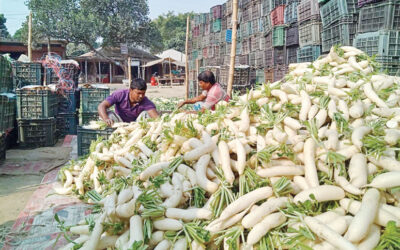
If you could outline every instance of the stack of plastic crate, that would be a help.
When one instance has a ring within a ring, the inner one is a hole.
[[[301,0],[297,7],[298,33],[299,39],[298,37],[299,46],[300,46],[297,50],[297,62],[303,62],[312,61],[319,57],[321,50],[321,19],[319,6],[317,0]]]
[[[320,7],[321,17],[323,27],[322,32],[322,52],[328,52],[332,46],[340,44],[343,45],[352,45],[354,37],[357,32],[357,23],[358,15],[357,0],[331,0],[324,4]]]
[[[296,63],[297,61],[297,50],[299,47],[299,30],[297,14],[297,6],[299,5],[300,1],[301,0],[289,0],[291,1],[287,1],[287,4],[285,8],[285,24],[287,25],[286,30],[285,41],[286,39],[285,49],[286,59],[285,64],[287,65],[291,63]]]
[[[106,87],[94,85],[86,85],[81,88],[81,96],[80,100],[81,110],[81,119],[80,124],[83,125],[89,124],[90,121],[97,120],[99,119],[98,112],[98,105],[110,95],[110,89]]]
[[[357,47],[372,56],[376,54],[376,60],[382,65],[382,70],[392,75],[400,75],[400,1],[388,1],[368,4],[359,1],[357,5],[362,6],[359,13],[358,30],[353,42],[353,46]]]

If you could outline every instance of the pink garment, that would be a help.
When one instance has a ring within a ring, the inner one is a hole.
[[[206,96],[205,102],[201,105],[205,108],[208,109],[215,110],[215,106],[218,102],[222,100],[225,101],[229,101],[230,98],[225,91],[220,85],[219,83],[215,83],[211,88],[211,89],[207,91],[205,90],[201,93]]]

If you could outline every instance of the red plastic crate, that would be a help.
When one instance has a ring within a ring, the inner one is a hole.
[[[275,8],[275,9],[271,11],[270,15],[271,19],[271,22],[272,26],[280,25],[284,24],[284,15],[285,5],[281,5]]]

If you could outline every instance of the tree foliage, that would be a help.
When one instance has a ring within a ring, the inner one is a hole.
[[[159,52],[166,49],[173,49],[177,50],[181,52],[185,52],[186,32],[186,24],[188,14],[192,17],[194,16],[194,13],[174,14],[174,12],[169,12],[166,14],[161,15],[153,21],[154,24],[158,29],[161,35],[163,47],[161,50],[154,52]]]
[[[9,38],[11,37],[9,33],[5,24],[7,20],[4,16],[4,14],[0,14],[0,38]]]

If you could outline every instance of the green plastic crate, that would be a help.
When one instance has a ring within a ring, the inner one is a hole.
[[[95,121],[99,120],[99,117],[98,112],[85,112],[80,114],[81,115],[80,120],[81,120],[80,123],[82,125],[87,125],[91,122],[89,121]]]
[[[61,114],[57,114],[56,131],[57,138],[59,138],[63,137],[67,135],[77,135],[78,117],[76,113],[59,113]]]
[[[339,21],[341,22],[336,22],[328,26],[323,26],[321,37],[322,41],[322,52],[329,52],[332,46],[340,44],[344,46],[353,45],[353,40],[357,30],[357,23],[351,22],[343,22]]]
[[[353,15],[357,13],[359,8],[357,6],[357,0],[331,0],[327,2],[327,3],[320,7],[321,18],[323,26],[326,26],[340,20],[346,19],[346,20],[353,17]]]
[[[358,24],[358,33],[372,32],[383,29],[394,30],[400,30],[400,0],[392,1],[394,0],[373,4],[367,5],[361,8],[360,10]]]
[[[101,137],[105,140],[109,138],[114,130],[114,129],[109,128],[104,130],[100,130],[86,129],[80,126],[79,125],[77,129],[78,151],[78,156],[83,156],[88,154],[89,152],[91,143]]]
[[[221,30],[221,19],[218,19],[213,22],[213,26],[211,27],[213,27],[213,31],[214,33],[222,31]]]
[[[285,26],[275,26],[273,30],[272,43],[273,47],[285,46]]]
[[[110,94],[110,89],[100,88],[82,88],[81,91],[81,104],[82,112],[86,113],[87,112],[97,112],[98,110],[98,105],[107,98]]]
[[[18,124],[19,140],[20,146],[26,148],[30,148],[47,147],[54,146],[57,141],[56,134],[56,118],[50,118],[46,119],[18,119]]]
[[[13,90],[12,71],[12,67],[10,62],[4,57],[0,55],[0,93],[10,92]]]
[[[297,52],[297,61],[298,63],[305,62],[311,62],[315,60],[320,56],[321,52],[321,46],[315,46],[309,45],[311,46],[306,46],[298,49]]]
[[[11,129],[14,127],[14,123],[16,116],[16,110],[15,112],[16,104],[16,98],[15,94],[9,93],[3,93],[1,94],[0,95],[0,133]]]
[[[392,30],[379,30],[381,31],[358,34],[354,37],[353,46],[358,48],[362,50],[371,56],[375,55],[384,56],[400,56],[400,31]]]
[[[21,88],[28,85],[42,85],[42,65],[39,63],[26,63],[15,61],[12,65],[13,70],[14,82],[14,86],[17,88]]]
[[[58,99],[56,94],[49,90],[44,90],[22,89],[16,90],[17,96],[17,118],[22,119],[39,119],[55,117],[57,115]]]
[[[380,63],[381,67],[381,71],[385,72],[385,71],[390,75],[396,76],[400,76],[400,56],[377,56],[376,59],[376,61]]]
[[[6,158],[6,134],[2,132],[0,132],[0,162],[4,161]]]

